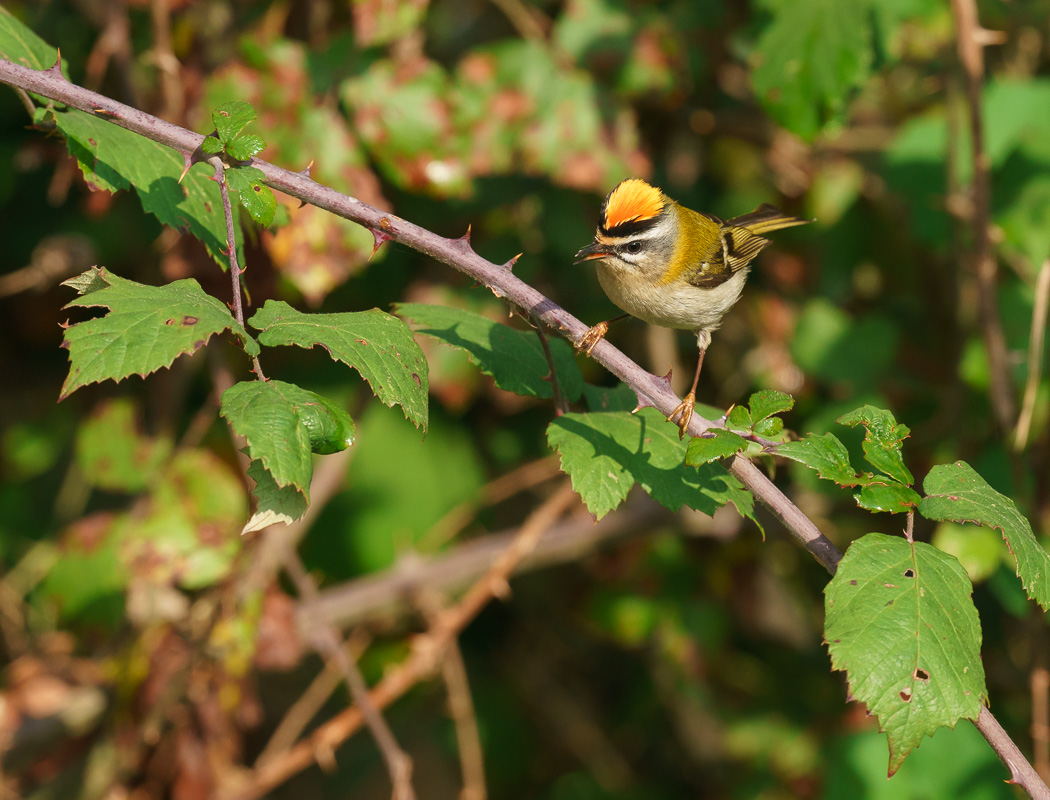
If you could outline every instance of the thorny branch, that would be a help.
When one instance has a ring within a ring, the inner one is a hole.
[[[253,158],[251,164],[262,171],[269,186],[361,225],[464,272],[529,315],[575,342],[587,331],[586,325],[510,272],[516,259],[499,266],[477,255],[466,238],[447,239],[312,180],[308,177]],[[178,151],[188,158],[196,152],[205,137],[68,82],[57,66],[41,72],[0,59],[0,82],[34,92],[97,116]],[[750,461],[738,454],[726,466],[829,572],[834,573],[842,554],[797,507]],[[237,797],[256,797],[315,760],[317,750],[340,742],[361,724],[360,712],[353,707],[328,722],[263,775],[257,775],[251,788]],[[668,414],[680,403],[665,380],[642,369],[607,341],[601,340],[590,355],[631,387],[641,400]],[[1021,784],[1033,797],[1050,798],[1050,791],[984,706],[975,724],[1010,769],[1014,782]],[[983,72],[974,0],[952,0],[960,24],[960,50],[970,82],[971,116],[976,133],[980,133],[979,80]],[[1008,384],[994,371],[1005,368],[1005,350],[992,291],[981,293],[985,336],[998,351],[990,349],[994,384],[1002,395],[994,404],[1003,429],[1011,427],[1013,403]],[[973,143],[978,172],[974,187],[978,213],[978,276],[983,285],[994,286],[995,263],[991,256],[987,225],[988,165],[978,136]],[[433,658],[416,653],[402,668],[378,684],[371,694],[376,706],[381,708],[404,693],[432,668]],[[457,634],[491,596],[496,587],[483,579],[450,614],[444,630],[431,632],[433,641],[440,643]],[[687,431],[695,437],[716,424],[694,414]],[[541,511],[551,514],[550,501],[535,512],[521,531],[532,530]]]

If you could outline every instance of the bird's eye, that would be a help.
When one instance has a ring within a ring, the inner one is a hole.
[[[625,247],[626,252],[633,254],[640,253],[642,249],[642,245],[640,241],[632,241],[627,243]]]

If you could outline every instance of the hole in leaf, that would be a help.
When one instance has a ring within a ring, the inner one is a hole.
[[[196,324],[199,322],[199,318],[193,316],[185,315],[182,320],[182,325],[187,326],[191,326]]]
[[[924,681],[928,681],[930,677],[929,673],[921,668],[917,668],[913,673],[913,677],[919,680]]]
[[[165,325],[173,325],[176,321],[172,318],[170,318],[165,321]]]
[[[914,578],[915,576],[915,572],[913,569],[909,568],[903,572],[904,577],[910,578]]]
[[[907,703],[911,701],[912,695],[911,691],[907,689],[902,689],[899,694],[902,700]]]
[[[850,583],[850,585],[855,586],[859,583],[855,580],[851,580]]]

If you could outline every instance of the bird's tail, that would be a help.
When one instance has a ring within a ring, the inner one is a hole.
[[[806,224],[812,221],[791,216],[786,214],[770,204],[763,204],[751,212],[728,220],[726,224],[732,226],[745,228],[750,232],[756,234],[762,234],[781,229]]]

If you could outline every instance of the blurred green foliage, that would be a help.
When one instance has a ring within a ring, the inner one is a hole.
[[[743,298],[716,336],[706,360],[699,399],[717,416],[755,390],[776,389],[796,397],[786,427],[799,434],[835,432],[835,462],[848,480],[865,461],[865,431],[833,424],[842,414],[870,402],[910,428],[901,466],[921,483],[933,465],[965,458],[992,488],[1009,496],[1043,543],[1050,523],[1050,381],[1044,353],[1037,373],[1031,427],[1023,444],[995,428],[970,261],[973,226],[965,188],[973,173],[948,4],[758,0],[747,5],[708,1],[540,0],[116,5],[8,3],[6,8],[60,52],[73,81],[206,134],[220,103],[247,100],[258,110],[261,156],[447,236],[470,230],[474,249],[498,264],[523,251],[514,271],[588,323],[612,314],[586,266],[572,266],[573,252],[589,243],[602,197],[619,179],[640,174],[686,205],[727,217],[768,201],[818,220],[785,234],[756,263]],[[0,639],[8,707],[27,719],[42,676],[64,690],[102,687],[115,713],[80,734],[77,746],[13,778],[24,797],[99,784],[149,796],[206,797],[217,774],[252,764],[287,710],[304,692],[320,665],[302,655],[286,585],[248,582],[255,545],[237,535],[250,513],[243,468],[218,412],[216,386],[248,377],[243,354],[217,342],[142,381],[83,386],[56,406],[68,368],[60,324],[84,321],[84,311],[62,309],[74,296],[58,282],[96,264],[123,278],[156,287],[189,277],[225,304],[229,279],[214,264],[222,249],[218,197],[202,166],[188,220],[166,207],[160,220],[198,238],[163,228],[83,144],[105,122],[60,114],[80,170],[59,138],[25,130],[32,123],[14,92],[0,92],[0,205],[6,223],[0,272]],[[493,798],[1012,797],[1002,768],[967,723],[925,742],[887,783],[885,737],[874,733],[820,647],[825,576],[761,511],[768,538],[733,511],[647,515],[619,542],[522,578],[461,637]],[[428,333],[417,337],[430,366],[430,428],[422,435],[318,347],[267,348],[266,373],[299,384],[348,408],[358,428],[345,476],[319,511],[299,551],[323,589],[385,575],[418,555],[452,554],[489,533],[517,527],[545,494],[518,469],[544,463],[549,429],[570,433],[573,417],[555,417],[535,335],[525,324],[513,342],[492,321],[506,320],[506,305],[423,255],[279,196],[278,226],[242,236],[247,289],[254,310],[273,299],[333,315],[398,304]],[[986,49],[989,77],[983,95],[999,300],[1018,398],[1028,383],[1036,280],[1050,248],[1050,4],[985,2],[978,9],[1006,43]],[[984,635],[983,659],[996,715],[1027,751],[1032,663],[1039,663],[1045,621],[1026,603],[997,530],[919,521],[915,534],[960,557],[973,582]],[[453,796],[462,785],[443,687],[424,683],[389,714],[413,759],[420,796]],[[775,479],[841,548],[868,530],[897,535],[902,518],[859,509],[850,492],[781,460]],[[338,770],[308,769],[271,796],[389,793],[380,757],[361,733],[337,752]],[[629,412],[635,396],[552,341],[573,409]],[[372,642],[361,662],[371,681],[405,658],[407,635],[425,623],[379,613],[360,625]],[[644,325],[627,321],[609,339],[656,374],[665,374],[676,358]],[[524,397],[505,391],[506,358],[533,365]],[[413,317],[408,308],[485,322],[451,342],[448,320]],[[346,706],[338,693],[316,715],[322,720]],[[15,27],[0,13],[0,55]],[[36,67],[50,66],[53,50],[36,47]],[[616,420],[662,425],[655,413]],[[210,751],[215,772],[200,769],[200,749]]]

